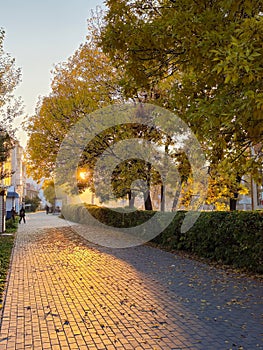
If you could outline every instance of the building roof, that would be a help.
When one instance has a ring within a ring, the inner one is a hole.
[[[7,192],[7,198],[19,198],[19,194],[16,192]]]

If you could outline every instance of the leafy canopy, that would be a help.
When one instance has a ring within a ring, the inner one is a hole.
[[[263,70],[262,66],[263,48],[262,44],[263,30],[262,1],[254,0],[250,1],[232,0],[204,0],[196,1],[192,0],[170,1],[166,0],[154,1],[118,1],[108,0],[104,27],[101,32],[100,44],[117,67],[121,67],[124,73],[121,83],[128,97],[142,91],[149,92],[145,95],[156,103],[175,111],[190,127],[197,136],[203,147],[210,165],[209,170],[212,182],[223,178],[228,190],[226,195],[231,196],[240,188],[236,178],[248,173],[256,180],[260,179],[259,169],[262,164],[262,150],[263,138],[263,78]],[[162,92],[151,96],[153,91]],[[250,152],[255,148],[257,152]]]
[[[27,147],[28,155],[28,168],[30,173],[37,181],[44,177],[49,178],[52,174],[54,170],[57,154],[61,144],[66,134],[75,123],[86,115],[97,109],[114,102],[119,96],[118,86],[116,84],[116,72],[105,55],[91,43],[87,42],[81,46],[67,62],[57,65],[53,73],[52,90],[49,96],[43,98],[40,102],[35,115],[30,117],[25,127],[29,135],[29,139]]]
[[[15,130],[13,126],[13,122],[15,118],[21,114],[21,101],[15,99],[13,93],[20,80],[20,69],[15,68],[15,61],[10,55],[5,52],[3,47],[5,34],[3,29],[0,28],[0,170],[0,180],[10,175],[4,171],[2,165],[7,159],[9,155],[10,151],[14,146]]]

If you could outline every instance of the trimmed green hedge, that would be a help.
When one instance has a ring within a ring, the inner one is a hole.
[[[96,205],[81,204],[79,205],[63,206],[62,211],[62,215],[68,219],[73,220],[71,221],[87,224],[96,224],[96,221],[97,220],[102,223],[114,227],[131,227],[136,226],[145,222],[151,218],[155,213],[154,211],[132,211],[128,213],[126,212],[128,209],[124,210],[121,208],[117,208],[118,211],[114,211],[108,208],[96,206]],[[97,219],[93,221],[87,214],[87,208],[92,217]]]
[[[182,233],[180,229],[185,216],[186,212],[178,211],[173,220],[167,228],[152,241],[163,247],[173,250],[183,250],[197,255],[202,257],[238,268],[242,268],[254,272],[263,273],[263,212],[257,211],[207,212],[201,212],[198,219],[189,231]],[[115,227],[129,227],[136,226],[150,219],[156,213],[152,211],[137,211],[128,213],[124,213],[121,209],[117,212],[107,208],[89,205],[72,205],[70,206],[64,206],[62,212],[66,218],[76,222],[90,224],[97,224],[87,216],[86,209],[90,212],[94,218],[105,224]],[[166,213],[164,212],[160,220],[165,220]]]
[[[208,259],[238,268],[243,268],[253,272],[263,273],[263,212],[244,212],[234,211],[232,212],[202,212],[193,227],[185,233],[180,233],[180,227],[184,217],[185,213],[178,212],[172,223],[157,237],[153,241],[165,247],[186,251]]]
[[[5,285],[7,272],[8,270],[10,259],[11,254],[14,242],[14,236],[6,236],[0,235],[0,310],[2,306],[1,304],[2,302],[2,297]]]
[[[6,220],[6,233],[13,233],[17,231],[19,218],[18,217],[17,215],[14,222],[12,218]]]

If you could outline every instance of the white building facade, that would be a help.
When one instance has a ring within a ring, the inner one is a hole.
[[[24,150],[17,141],[14,147],[11,151],[9,161],[8,159],[10,170],[11,168],[11,174],[9,178],[5,179],[5,187],[7,188],[6,199],[6,214],[7,218],[10,218],[12,206],[18,212],[24,202],[26,194],[26,168],[23,155]]]

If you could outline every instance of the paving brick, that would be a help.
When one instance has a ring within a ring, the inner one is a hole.
[[[55,216],[38,213],[28,215],[27,224],[19,226],[10,271],[1,323],[0,344],[1,350],[34,349],[47,349],[132,350],[180,350],[195,350],[202,349],[227,350],[241,347],[245,350],[263,349],[260,322],[262,291],[262,284],[258,280],[210,267],[204,264],[153,248],[146,245],[131,248],[117,249],[98,246],[87,241],[74,231],[74,227]]]

